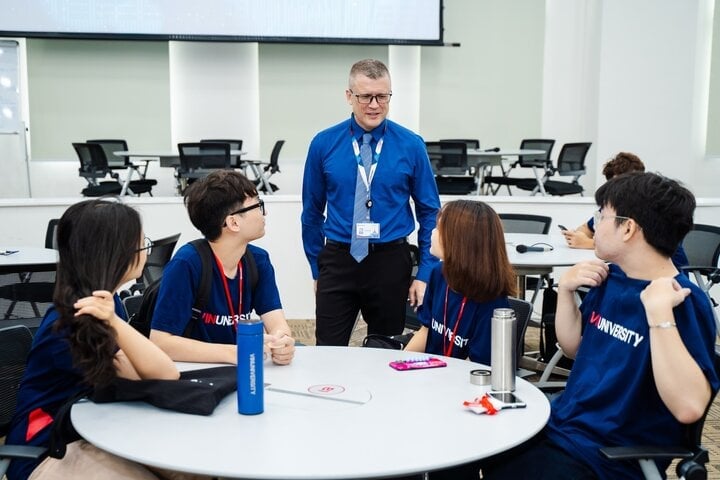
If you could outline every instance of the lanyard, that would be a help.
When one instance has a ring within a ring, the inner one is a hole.
[[[454,340],[455,336],[463,314],[467,299],[467,297],[463,297],[451,338],[453,338],[446,347],[447,333],[447,313],[449,289],[449,286],[446,286],[446,291],[444,307],[443,326],[443,352],[444,356],[449,357],[451,356]]]
[[[365,170],[360,153],[360,147],[355,137],[351,122],[349,129],[352,142],[352,146],[361,178],[366,188],[369,200],[370,194],[370,188],[372,183],[384,142],[384,137],[387,130],[387,123],[385,123],[382,136],[376,146],[371,165],[369,176]]]
[[[243,272],[242,259],[238,263],[239,292],[237,315],[235,313],[230,293],[228,281],[221,262],[216,255],[215,259],[220,272],[221,279],[222,279],[227,302],[230,313],[234,321],[234,327],[237,331],[237,323],[239,320],[239,316],[242,312],[243,281]]]
[[[353,153],[355,154],[359,173],[369,195],[370,188],[377,166],[377,165],[384,141],[384,135],[377,143],[370,170],[369,177],[365,169],[360,154],[360,148],[356,139],[353,135],[352,140]]]

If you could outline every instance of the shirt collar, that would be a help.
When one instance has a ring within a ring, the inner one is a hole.
[[[353,136],[360,142],[362,141],[362,137],[365,132],[363,128],[358,124],[353,113],[350,119],[350,126],[353,132]],[[386,119],[374,129],[367,133],[371,133],[373,137],[373,140],[377,142],[382,137],[386,127],[388,121],[386,117]]]

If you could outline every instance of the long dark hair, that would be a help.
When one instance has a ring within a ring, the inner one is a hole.
[[[501,221],[495,211],[483,201],[457,200],[448,203],[442,208],[438,217],[438,228],[444,252],[443,273],[450,287],[463,295],[480,302],[492,300],[503,295],[512,296],[516,294],[516,282],[513,268],[508,260]]]
[[[112,292],[119,286],[129,268],[139,261],[138,249],[142,232],[140,216],[135,210],[117,201],[99,200],[88,200],[70,206],[61,217],[57,229],[57,241],[59,256],[53,302],[60,316],[54,327],[57,331],[67,329],[74,366],[82,371],[86,381],[92,385],[107,383],[115,376],[114,357],[117,350],[117,343],[114,331],[107,323],[88,315],[74,316],[76,310],[73,306],[78,299],[89,296],[96,290],[106,290]]]

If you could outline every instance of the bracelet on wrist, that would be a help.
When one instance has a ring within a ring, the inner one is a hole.
[[[648,324],[650,329],[654,328],[667,329],[676,327],[676,323],[674,322],[666,321],[668,322],[663,322],[656,324]]]

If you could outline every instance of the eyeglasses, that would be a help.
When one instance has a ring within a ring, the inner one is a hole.
[[[600,209],[594,213],[593,218],[595,226],[596,225],[600,223],[603,219],[608,218],[614,218],[619,219],[628,220],[631,218],[626,216],[612,215],[603,215]]]
[[[244,213],[252,210],[258,208],[260,209],[263,216],[266,214],[265,205],[263,200],[259,199],[257,204],[242,208],[228,215],[232,215]]]
[[[145,250],[146,250],[147,255],[151,254],[154,243],[151,239],[146,236],[144,238],[144,246],[135,250],[138,252]]]
[[[356,94],[350,89],[350,93],[355,96],[359,104],[371,104],[374,98],[378,104],[385,104],[389,103],[390,99],[391,99],[392,93],[372,95],[370,94]]]

